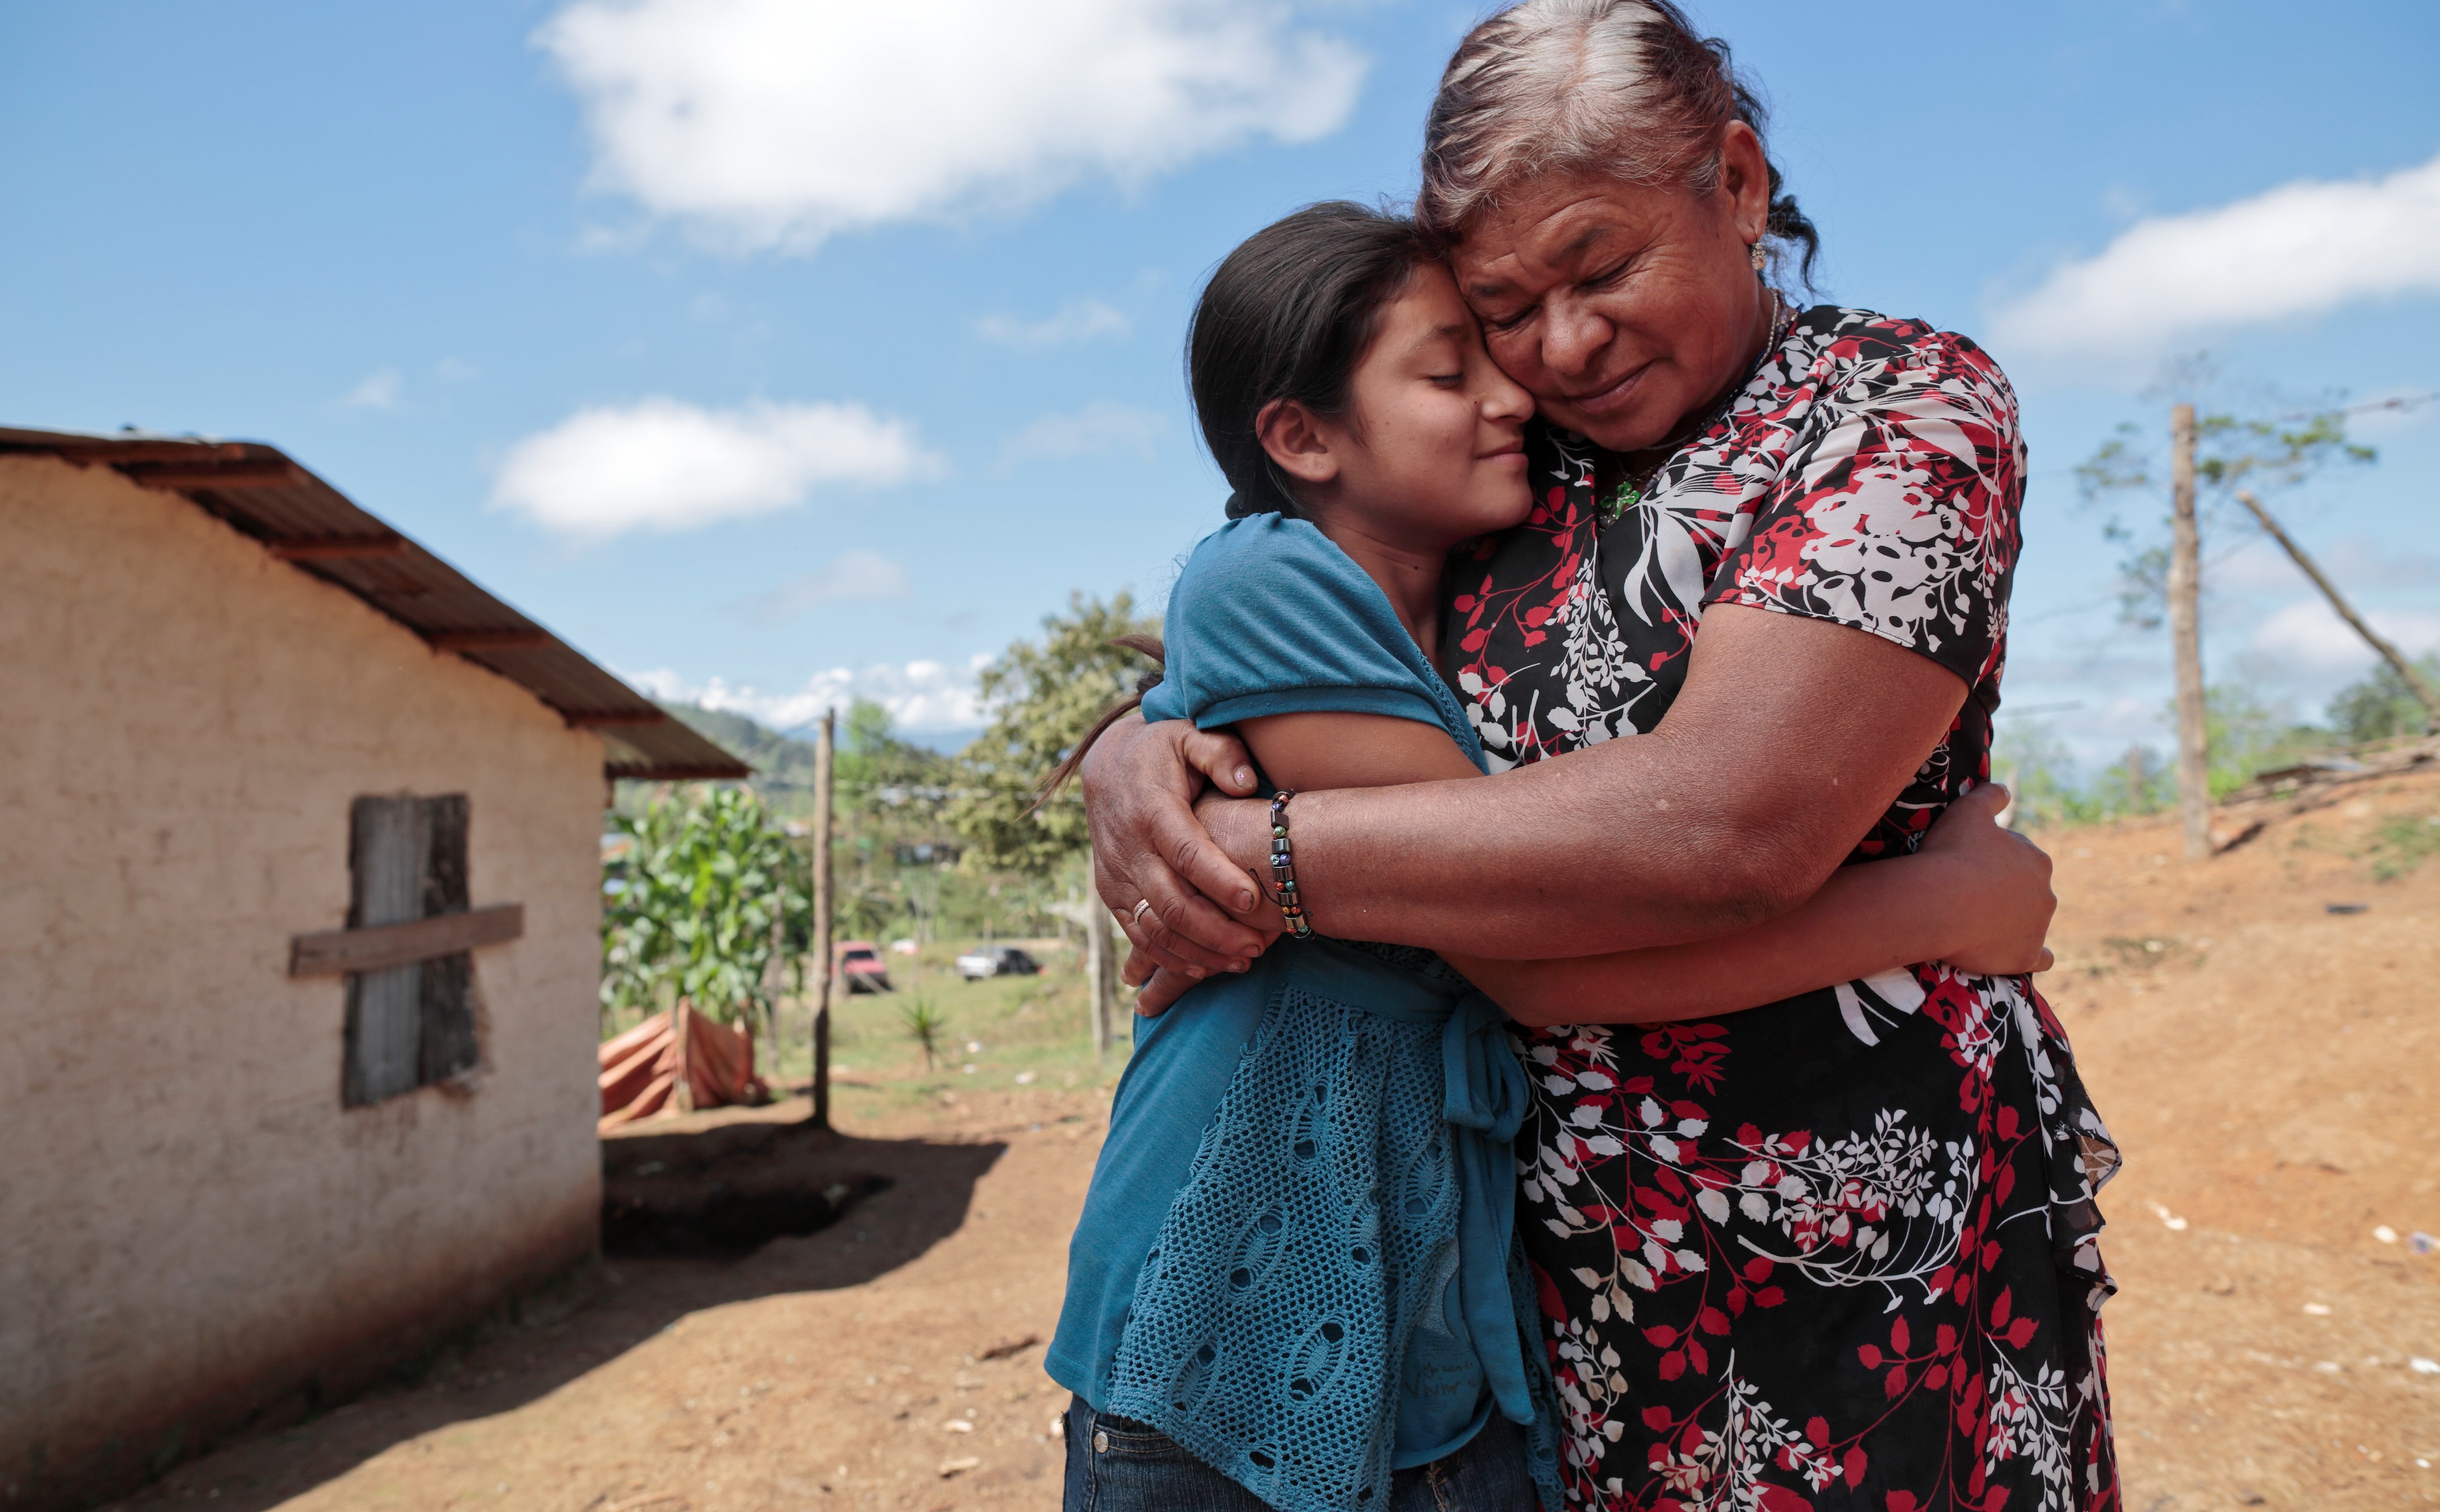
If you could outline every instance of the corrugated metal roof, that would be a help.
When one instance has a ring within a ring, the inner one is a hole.
[[[649,699],[268,444],[128,433],[98,435],[0,427],[0,454],[46,453],[80,465],[110,466],[141,484],[180,494],[298,568],[345,589],[425,639],[519,684],[576,727],[596,730],[604,741],[608,775],[658,780],[744,778],[752,769],[715,743],[665,712]]]

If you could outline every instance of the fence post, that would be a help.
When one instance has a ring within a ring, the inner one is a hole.
[[[816,815],[813,848],[815,989],[813,1048],[812,1123],[816,1127],[831,1127],[830,1067],[831,1004],[834,977],[833,813],[835,710],[824,712],[816,743],[815,781]]]
[[[1091,884],[1094,873],[1090,849],[1086,853],[1085,901],[1086,946],[1086,981],[1090,1032],[1097,1060],[1106,1055],[1111,1037],[1110,1012],[1116,968],[1112,919]]]

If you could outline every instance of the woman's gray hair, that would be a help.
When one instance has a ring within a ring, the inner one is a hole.
[[[1717,188],[1723,131],[1742,118],[1761,135],[1767,120],[1765,106],[1732,69],[1726,42],[1700,37],[1673,0],[1521,0],[1480,23],[1461,44],[1444,73],[1427,122],[1417,219],[1431,234],[1454,243],[1468,224],[1517,186],[1552,173],[1591,172],[1646,186],[1679,185],[1705,195]],[[1771,164],[1768,234],[1802,248],[1801,271],[1808,279],[1819,246],[1818,233],[1791,197],[1780,194],[1781,174]]]

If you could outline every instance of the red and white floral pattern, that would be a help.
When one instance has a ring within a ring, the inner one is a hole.
[[[1967,977],[1932,964],[1721,1018],[1639,1029],[1557,1028],[1520,1040],[1538,1099],[1519,1143],[1524,1236],[1538,1274],[1566,1421],[1568,1490],[1573,1505],[1642,1512],[1828,1508],[2088,1511],[2119,1506],[2097,1309],[2110,1287],[2098,1255],[2094,1192],[2116,1167],[2116,1151],[2076,1076],[2064,1032],[2027,980]],[[1538,501],[1530,520],[1459,565],[1448,636],[1476,726],[1497,764],[1509,766],[1651,729],[1678,692],[1705,603],[1727,602],[1848,623],[1935,657],[1973,688],[1960,718],[1854,859],[1910,851],[1942,808],[1987,775],[2025,465],[2012,391],[1995,364],[1965,338],[1866,313],[1824,307],[1799,316],[1724,414],[1660,468],[1648,491],[1600,497],[1596,477],[1613,463],[1580,439],[1545,430],[1531,441]]]

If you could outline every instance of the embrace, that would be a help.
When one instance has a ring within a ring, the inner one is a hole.
[[[2047,857],[1997,823],[2005,796],[1988,782],[2025,466],[2013,392],[1977,346],[1916,321],[1787,299],[1817,242],[1769,161],[1753,96],[1668,0],[1525,0],[1476,27],[1450,62],[1430,114],[1412,218],[1339,203],[1308,207],[1252,236],[1211,275],[1187,341],[1197,422],[1234,495],[1172,591],[1160,680],[1079,748],[1103,897],[1125,926],[1143,1017],[1076,1237],[1050,1372],[1067,1388],[1068,1512],[1827,1509],[2116,1509],[2119,1502],[2097,1310],[2108,1292],[2093,1196],[2118,1162],[2057,1021],[2032,985],[2053,906]]]

